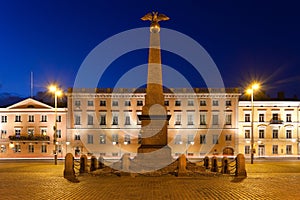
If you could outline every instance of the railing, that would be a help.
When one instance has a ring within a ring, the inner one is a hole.
[[[35,136],[31,135],[27,136],[21,136],[15,135],[17,136],[9,136],[9,139],[15,141],[21,141],[25,140],[32,141],[50,141],[50,137],[48,136]]]
[[[283,120],[277,119],[271,119],[270,122],[270,124],[283,124]]]

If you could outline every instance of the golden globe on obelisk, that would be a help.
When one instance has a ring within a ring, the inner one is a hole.
[[[138,158],[142,157],[147,160],[151,159],[158,159],[160,163],[167,163],[172,161],[171,150],[168,146],[168,142],[167,125],[170,116],[167,115],[167,111],[164,105],[164,100],[162,78],[161,53],[160,48],[160,28],[159,21],[168,20],[169,18],[163,14],[159,14],[155,11],[144,16],[141,20],[150,20],[151,23],[150,28],[150,42],[148,64],[148,69],[147,84],[145,100],[145,105],[143,106],[142,113],[138,118],[142,121],[141,134],[142,138],[141,141],[141,145],[138,149]]]

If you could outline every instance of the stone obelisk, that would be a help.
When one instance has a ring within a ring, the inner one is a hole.
[[[162,14],[158,14],[157,12],[152,12],[154,13],[149,13],[142,18],[142,20],[151,20],[150,31],[150,43],[148,63],[148,72],[146,93],[145,100],[145,104],[142,109],[142,113],[139,117],[142,123],[141,132],[142,139],[141,140],[141,145],[138,149],[138,158],[142,157],[152,163],[153,159],[157,160],[161,163],[169,163],[172,159],[171,154],[171,150],[168,146],[168,142],[167,125],[170,116],[167,115],[167,111],[164,105],[163,85],[162,80],[161,52],[160,49],[160,26],[157,22],[164,20],[168,20],[169,18]],[[155,162],[152,164],[155,165]]]

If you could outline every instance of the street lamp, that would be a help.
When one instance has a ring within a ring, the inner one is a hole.
[[[62,95],[62,91],[56,86],[54,85],[50,85],[49,87],[49,91],[52,93],[54,93],[55,99],[54,97],[55,101],[55,123],[53,128],[54,132],[53,136],[54,152],[54,164],[57,165],[57,152],[58,148],[56,147],[58,147],[57,142],[57,97],[61,96]]]
[[[247,91],[248,94],[251,94],[251,115],[252,113],[251,120],[251,164],[253,164],[254,156],[254,133],[253,129],[254,115],[254,91],[259,89],[259,87],[260,87],[258,83],[253,83],[255,84],[252,84],[250,88]]]

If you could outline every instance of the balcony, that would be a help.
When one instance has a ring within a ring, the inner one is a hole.
[[[270,122],[270,124],[283,124],[283,120],[277,119],[271,119]]]
[[[9,136],[9,139],[12,141],[50,141],[50,137],[48,136],[41,136],[43,135],[36,136],[31,135],[27,136]]]

